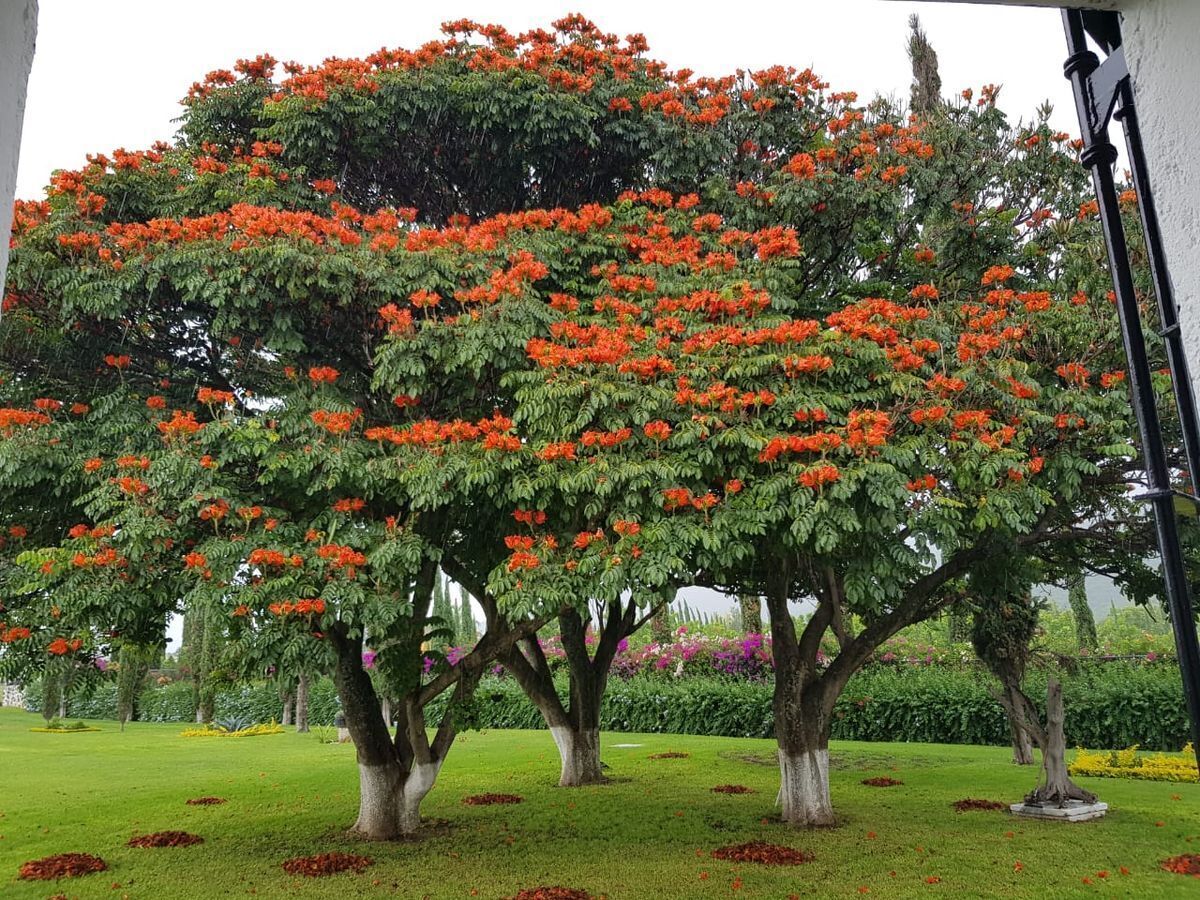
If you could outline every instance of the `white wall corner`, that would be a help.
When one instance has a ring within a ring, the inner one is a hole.
[[[8,245],[12,222],[12,213],[28,78],[31,69],[36,38],[38,5],[37,0],[0,0],[0,289],[3,285],[9,252]]]

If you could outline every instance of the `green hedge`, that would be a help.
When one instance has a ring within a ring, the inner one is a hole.
[[[979,669],[922,668],[874,666],[855,675],[836,706],[832,737],[838,739],[1006,745],[1009,740],[1007,720],[990,692],[993,682]],[[1145,749],[1176,751],[1189,739],[1179,673],[1173,665],[1097,663],[1063,676],[1067,745],[1103,749],[1138,745]],[[639,676],[629,680],[611,679],[602,711],[602,728],[610,731],[768,737],[773,735],[772,685],[715,677]],[[511,678],[487,677],[481,683],[472,704],[462,714],[464,726],[482,728],[544,728],[542,718]],[[217,694],[216,718],[232,715],[261,722],[280,717],[280,704],[272,682],[228,687]],[[137,700],[139,720],[192,722],[194,714],[190,684],[178,682],[146,689]],[[86,700],[72,700],[67,709],[70,718],[115,718],[115,688],[105,684]],[[332,724],[338,703],[331,680],[315,681],[310,692],[310,722],[315,725]],[[1040,705],[1045,693],[1045,673],[1033,673],[1026,688]],[[429,722],[437,722],[446,701],[443,697],[429,712]],[[34,702],[41,695],[34,687],[26,694]]]
[[[259,682],[254,684],[233,685],[218,691],[214,709],[215,719],[231,716],[261,722],[280,719],[282,709],[275,683]],[[196,716],[191,683],[184,681],[146,687],[135,702],[135,718],[140,721],[165,722],[193,722]],[[101,684],[89,697],[71,697],[67,705],[68,718],[116,719],[116,687],[114,683]],[[335,689],[331,679],[320,679],[310,684],[309,705],[309,720],[312,725],[332,725],[338,706]],[[26,689],[26,709],[40,711],[41,690],[36,683]]]
[[[1006,745],[1009,741],[1008,721],[990,693],[992,681],[976,669],[873,667],[855,675],[835,708],[834,739]],[[1093,665],[1074,675],[1062,675],[1066,712],[1065,736],[1070,746],[1122,748],[1136,744],[1146,749],[1177,751],[1188,739],[1188,726],[1178,671],[1173,667],[1112,664]],[[602,711],[602,728],[612,731],[763,737],[773,736],[772,685],[716,678],[674,679],[650,676],[610,682]],[[467,717],[476,728],[544,728],[543,720],[511,679],[489,678],[482,682]],[[1045,674],[1034,674],[1027,687],[1040,706],[1044,702]]]

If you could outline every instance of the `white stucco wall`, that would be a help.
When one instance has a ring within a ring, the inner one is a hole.
[[[1200,154],[1200,20],[1200,0],[1128,0],[1122,3],[1124,45],[1134,84],[1136,105],[1143,132],[1147,161],[1163,234],[1167,262],[1180,310],[1180,319],[1193,384],[1200,388]],[[1113,138],[1119,142],[1119,131]]]
[[[37,21],[37,0],[0,0],[0,289],[3,285],[8,257],[8,237],[10,233],[15,184],[28,78],[33,58]]]

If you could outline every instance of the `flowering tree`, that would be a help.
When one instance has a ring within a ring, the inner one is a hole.
[[[362,790],[357,831],[381,839],[413,830],[479,674],[496,657],[539,675],[532,635],[554,615],[582,642],[588,604],[606,610],[601,652],[578,656],[563,757],[591,762],[596,709],[616,642],[677,585],[699,583],[767,597],[776,667],[776,714],[786,818],[798,824],[831,820],[825,755],[831,706],[851,673],[897,630],[941,610],[1000,539],[1026,546],[1089,535],[1086,514],[1122,499],[1131,447],[1115,334],[1079,210],[1081,177],[1045,125],[1015,134],[989,102],[958,104],[932,123],[910,122],[888,104],[828,93],[812,74],[779,69],[713,81],[674,74],[574,18],[553,33],[486,30],[480,46],[459,39],[290,73],[276,85],[269,57],[213,74],[190,95],[180,146],[93,158],[81,172],[57,172],[46,202],[19,205],[0,351],[7,372],[0,415],[0,484],[22,543],[3,562],[13,589],[2,616],[5,665],[90,656],[117,636],[150,643],[179,605],[219,613],[246,663],[296,665],[325,647],[357,752]],[[438,567],[476,595],[487,631],[462,658],[425,660]],[[424,709],[447,690],[455,697],[430,738]],[[818,612],[798,630],[787,603],[815,598]],[[825,667],[816,650],[829,630],[842,649]],[[391,733],[375,683],[402,713]],[[523,209],[530,202],[581,204],[573,208]]]

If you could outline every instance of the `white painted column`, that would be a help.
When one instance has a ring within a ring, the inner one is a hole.
[[[8,240],[11,229],[13,204],[28,78],[32,63],[36,36],[38,7],[37,0],[0,0],[0,289],[3,285],[8,258]]]

